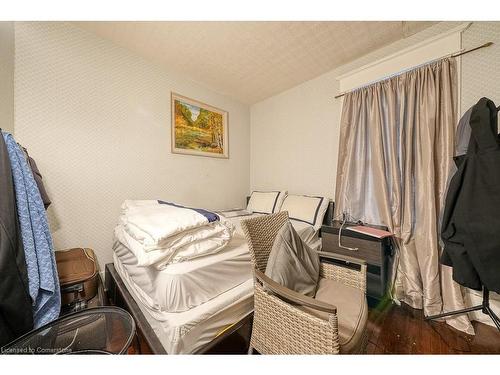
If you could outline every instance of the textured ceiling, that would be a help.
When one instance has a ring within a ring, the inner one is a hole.
[[[74,22],[77,26],[110,40],[172,71],[186,75],[195,81],[219,92],[236,98],[242,102],[252,104],[320,75],[381,47],[411,35],[430,26],[436,22],[393,21],[389,22],[332,22],[161,22]]]

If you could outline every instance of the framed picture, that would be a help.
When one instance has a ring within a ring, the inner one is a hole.
[[[172,128],[172,152],[176,153],[223,158],[229,158],[228,141],[228,112],[180,95],[172,92],[171,96]]]

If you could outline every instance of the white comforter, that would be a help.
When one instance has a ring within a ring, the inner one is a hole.
[[[154,266],[158,269],[163,269],[167,264],[179,262],[201,256],[215,253],[223,248],[230,240],[234,231],[233,225],[221,215],[218,215],[219,219],[210,223],[206,216],[192,209],[165,204],[160,204],[156,201],[126,201],[122,206],[122,214],[120,218],[120,223],[115,229],[115,236],[135,254],[139,266]]]

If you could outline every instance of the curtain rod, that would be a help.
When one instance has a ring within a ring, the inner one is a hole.
[[[453,58],[461,56],[480,49],[484,48],[489,47],[494,44],[494,43],[490,41],[482,45],[463,51],[454,53],[438,59],[434,60],[435,61],[440,60],[446,58]],[[337,95],[334,97],[335,99],[339,98],[343,96],[349,92],[356,90],[356,89],[348,91],[347,91]],[[370,85],[377,82],[378,81],[371,83],[370,84]],[[409,69],[405,69],[407,70],[411,70],[411,68]],[[362,85],[360,88],[363,87]]]

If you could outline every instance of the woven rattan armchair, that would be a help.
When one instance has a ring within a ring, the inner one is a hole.
[[[278,232],[289,219],[287,211],[242,221],[242,227],[248,242],[254,270],[254,315],[249,354],[255,349],[262,354],[317,354],[362,353],[366,345],[367,304],[366,299],[366,263],[362,260],[329,253],[319,252],[321,260],[319,285],[328,284],[334,286],[333,290],[328,290],[320,295],[319,288],[314,299],[284,287],[265,275],[265,271],[269,255]],[[335,305],[324,301],[334,300]]]

